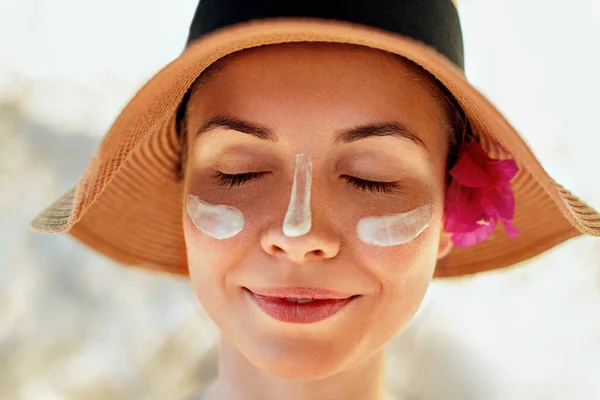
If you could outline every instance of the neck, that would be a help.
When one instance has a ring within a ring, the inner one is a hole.
[[[337,398],[349,400],[387,400],[384,388],[385,349],[381,350],[363,363],[323,379],[310,381],[286,379],[267,374],[255,366],[226,339],[221,337],[219,364],[219,374],[217,380],[207,389],[203,398],[210,399],[235,400],[278,400],[282,399],[291,400],[328,399]]]

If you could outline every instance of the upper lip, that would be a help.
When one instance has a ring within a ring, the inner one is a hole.
[[[309,287],[270,287],[266,288],[246,288],[255,294],[267,297],[296,299],[300,300],[307,299],[344,299],[355,296],[351,294],[347,294],[335,291],[329,289]]]

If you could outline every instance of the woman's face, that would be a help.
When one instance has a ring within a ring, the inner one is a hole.
[[[185,192],[213,205],[229,205],[239,210],[244,219],[243,229],[232,237],[217,239],[198,229],[183,205],[183,222],[191,280],[199,300],[226,338],[257,367],[275,376],[310,379],[328,376],[363,362],[387,344],[411,319],[421,302],[432,277],[437,260],[450,244],[442,229],[445,171],[449,123],[438,94],[417,70],[375,50],[355,46],[314,43],[260,47],[231,56],[217,73],[193,91],[188,107],[187,126],[189,151],[185,179]],[[247,289],[304,287],[328,289],[355,297],[334,315],[315,323],[285,323],[263,312]],[[432,221],[416,238],[402,245],[380,246],[363,242],[356,233],[360,218],[403,213],[428,204],[432,205]],[[310,190],[311,228],[301,236],[286,235],[283,230],[284,219],[290,204],[298,153],[312,162]],[[348,135],[353,128],[387,123],[396,124],[374,136],[369,128]],[[244,182],[221,176],[257,172]],[[363,181],[388,182],[384,190]],[[198,134],[213,119],[230,122],[211,124],[211,129]]]

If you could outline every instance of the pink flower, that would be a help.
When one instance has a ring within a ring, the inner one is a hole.
[[[452,233],[452,242],[459,247],[469,247],[481,242],[493,233],[498,221],[502,222],[509,237],[513,238],[517,236],[518,232],[512,221],[515,210],[515,198],[509,181],[519,172],[515,160],[492,160],[478,143],[463,143],[460,148],[457,162],[450,172],[453,179],[446,195],[445,206],[445,213],[446,217],[445,228],[446,232]]]

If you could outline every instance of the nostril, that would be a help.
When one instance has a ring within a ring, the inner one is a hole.
[[[286,250],[284,248],[274,244],[268,246],[269,252],[272,256],[278,256],[287,255],[293,258],[298,258],[302,259],[311,258],[324,258],[326,253],[320,249],[311,250],[307,251],[303,251],[299,249],[290,248]]]
[[[271,254],[274,255],[285,253],[285,250],[284,250],[280,247],[276,245],[271,245]]]
[[[325,256],[325,254],[323,250],[317,249],[318,250],[314,250],[313,253],[315,256],[320,258]]]

